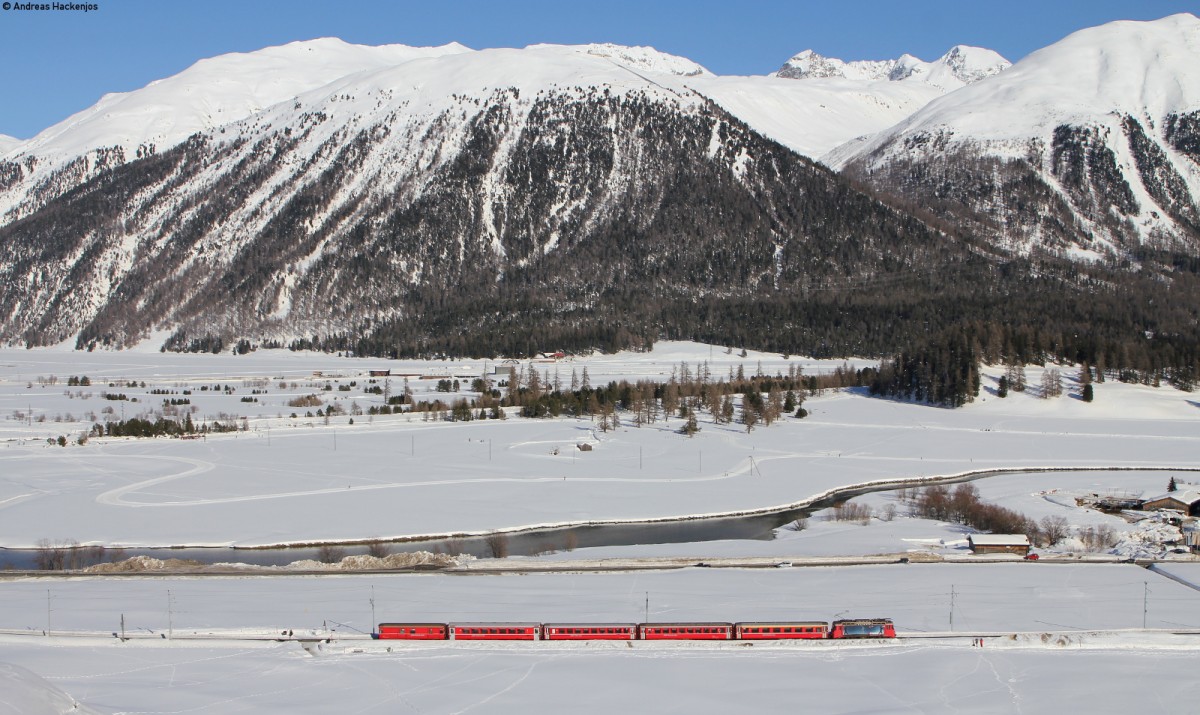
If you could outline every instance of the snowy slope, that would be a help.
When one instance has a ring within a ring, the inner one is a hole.
[[[617,64],[632,70],[686,76],[712,75],[706,68],[689,59],[661,52],[653,48],[644,46],[632,47],[606,43],[593,43],[584,45],[571,45],[537,44],[529,46],[525,49],[538,50],[555,48],[608,59]]]
[[[836,147],[859,136],[872,135],[898,122],[943,93],[935,86],[918,82],[856,81],[841,78],[815,79],[800,82],[774,77],[748,77],[714,76],[689,78],[683,84],[713,101],[766,136],[805,156],[817,159]]]
[[[418,58],[468,52],[468,48],[457,43],[433,48],[420,48],[401,45],[370,46],[352,45],[334,37],[275,46],[249,53],[233,53],[201,60],[177,75],[151,83],[138,91],[105,95],[97,104],[37,134],[24,148],[24,153],[42,156],[76,156],[96,148],[119,145],[128,153],[140,146],[154,144],[161,151],[195,133],[245,118],[267,107],[355,72],[397,65]]]
[[[1043,206],[1042,215],[1068,207],[1076,226],[1049,226],[1037,219],[1022,226],[1002,195],[963,198],[971,209],[990,216],[1019,247],[1038,240],[1075,242],[1080,250],[1102,250],[1159,235],[1191,245],[1200,216],[1195,198],[1200,192],[1200,157],[1195,138],[1200,121],[1200,20],[1191,14],[1179,14],[1151,22],[1117,22],[1080,31],[1023,59],[1009,70],[936,99],[894,127],[871,138],[841,146],[823,157],[826,164],[870,176],[882,187],[912,173],[910,167],[923,166],[919,174],[930,177],[928,187],[919,180],[904,182],[913,199],[925,199],[922,190],[946,199],[946,191],[936,194],[944,176],[983,158],[972,171],[1001,176],[1000,185],[1005,170],[1025,172],[1060,197],[1058,206]],[[960,176],[951,183],[961,186],[971,182]],[[1029,168],[1017,170],[1011,162],[1024,162]],[[1011,163],[1003,170],[994,161]]]
[[[885,80],[928,84],[944,91],[952,91],[987,77],[998,74],[1011,66],[1011,62],[992,50],[958,44],[937,60],[927,63],[907,53],[894,60],[849,62],[820,55],[812,50],[806,50],[789,59],[774,75],[782,78],[797,79],[838,78],[871,82]]]
[[[1200,109],[1200,21],[1194,15],[1180,14],[1152,22],[1116,22],[1076,32],[1059,42],[1031,54],[1005,72],[934,101],[897,126],[873,139],[859,153],[871,152],[907,134],[944,129],[980,140],[1019,140],[1040,136],[1059,124],[1091,121],[1110,113],[1160,117],[1169,113]]]
[[[335,38],[325,38],[268,48],[248,53],[233,53],[201,60],[177,75],[153,82],[140,90],[105,95],[98,103],[37,134],[6,160],[25,166],[20,185],[0,193],[0,216],[7,214],[9,219],[26,214],[100,170],[149,154],[165,151],[191,135],[243,119],[270,106],[353,73],[400,64],[418,58],[470,52],[468,48],[456,43],[430,48],[389,45],[375,47],[350,44]],[[0,154],[16,148],[0,145]]]
[[[17,148],[24,141],[13,137],[0,134],[0,157]]]

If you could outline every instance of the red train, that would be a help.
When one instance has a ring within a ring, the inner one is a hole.
[[[436,623],[380,623],[373,638],[389,640],[523,641],[528,640],[766,640],[896,638],[895,626],[890,619],[844,619],[830,623],[807,621],[749,622],[727,623],[722,622],[620,623],[537,623],[526,622]]]

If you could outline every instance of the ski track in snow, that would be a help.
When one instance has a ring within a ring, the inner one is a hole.
[[[94,499],[99,504],[140,508],[208,505],[311,496],[359,491],[492,483],[549,483],[567,481],[574,483],[695,483],[721,481],[737,477],[750,471],[751,467],[749,460],[742,466],[725,474],[699,477],[645,478],[601,477],[570,477],[554,476],[451,479],[327,488],[230,497],[159,502],[138,502],[123,498],[125,494],[139,491],[147,487],[199,475],[214,468],[212,463],[182,458],[172,458],[180,461],[196,463],[193,468],[179,473],[155,478],[110,490],[99,495]],[[769,457],[757,460],[761,462],[787,457]]]
[[[163,460],[190,464],[191,468],[184,471],[134,483],[107,491],[99,495],[94,500],[99,504],[118,506],[147,506],[152,504],[128,501],[122,497],[127,494],[155,485],[187,478],[208,472],[216,467],[213,463],[201,460],[181,457],[163,457],[139,455],[138,459]],[[133,455],[121,457],[126,460]]]

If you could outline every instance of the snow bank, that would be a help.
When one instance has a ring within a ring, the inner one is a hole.
[[[348,556],[335,563],[329,563],[313,560],[302,560],[294,562],[282,568],[297,570],[359,571],[414,568],[418,567],[437,568],[446,568],[462,564],[474,558],[470,556],[452,556],[444,554],[437,554],[425,551],[392,554],[382,557],[363,555]]]
[[[15,713],[22,715],[62,715],[67,713],[88,714],[97,711],[79,704],[74,698],[27,669],[13,664],[0,662],[0,711]]]
[[[199,561],[181,559],[159,559],[146,556],[136,556],[131,558],[115,562],[98,564],[82,570],[86,573],[104,574],[113,573],[123,573],[173,571],[197,569],[203,566]]]
[[[315,560],[300,560],[281,567],[258,566],[241,563],[220,563],[205,565],[198,561],[181,559],[159,559],[147,556],[138,556],[116,562],[99,564],[82,570],[86,573],[100,574],[146,572],[165,572],[187,570],[205,571],[238,569],[248,571],[267,570],[322,571],[358,571],[421,568],[441,569],[465,564],[475,558],[468,555],[452,556],[424,551],[391,554],[381,557],[366,555],[354,555],[345,557],[333,564]]]

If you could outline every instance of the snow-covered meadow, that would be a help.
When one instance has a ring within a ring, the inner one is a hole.
[[[1198,401],[1176,390],[1110,382],[1096,386],[1096,402],[1086,404],[1073,395],[1042,401],[1029,392],[999,399],[991,389],[962,410],[948,410],[870,398],[853,391],[829,393],[806,402],[809,418],[787,418],[749,433],[740,424],[714,425],[701,414],[700,432],[691,438],[678,434],[679,418],[604,432],[585,419],[432,422],[417,415],[351,415],[383,402],[383,396],[365,393],[370,368],[408,375],[417,400],[455,397],[434,391],[439,378],[466,381],[496,367],[483,361],[421,364],[268,351],[240,357],[142,353],[78,354],[62,351],[4,351],[0,359],[0,490],[0,546],[29,547],[41,539],[133,546],[276,544],[468,533],[542,525],[739,512],[798,503],[831,489],[866,482],[949,475],[982,469],[1056,467],[1194,467],[1200,442]],[[702,345],[668,342],[650,352],[535,363],[536,369],[566,385],[586,370],[593,385],[621,379],[667,380],[682,363],[707,366],[716,378],[734,372],[830,371],[839,364],[751,353],[746,356]],[[187,389],[196,420],[245,418],[245,430],[199,440],[103,438],[77,445],[72,437],[92,423],[86,413],[113,407],[112,419],[148,413]],[[1014,500],[1044,489],[1099,489],[1159,493],[1168,475],[1131,473],[995,479]],[[313,395],[348,412],[325,420],[285,404],[296,396]],[[91,387],[63,387],[69,376],[88,375]],[[100,392],[119,392],[140,402],[102,400]],[[46,443],[59,434],[71,436],[65,447]],[[393,377],[389,388],[397,395],[403,378]]]

